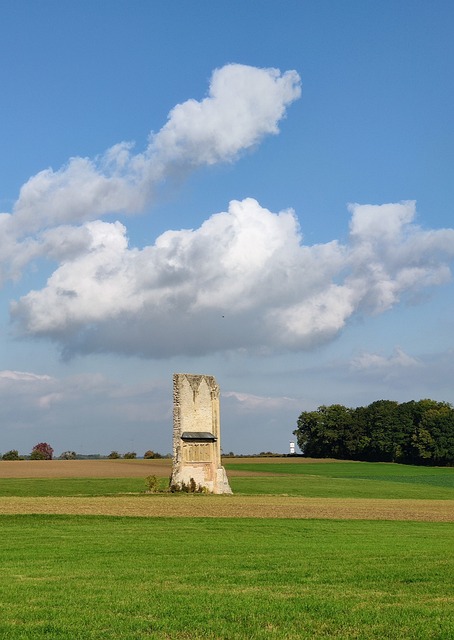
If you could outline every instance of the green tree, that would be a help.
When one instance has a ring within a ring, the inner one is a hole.
[[[293,432],[297,439],[298,445],[305,455],[315,457],[331,457],[375,461],[387,461],[419,464],[454,465],[454,408],[448,403],[426,399],[400,404],[396,401],[384,400],[375,401],[366,407],[351,409],[339,405],[321,406],[316,411],[302,412],[297,421],[297,429]]]
[[[347,457],[348,453],[346,445],[349,432],[352,426],[352,411],[344,406],[339,404],[327,406],[323,406],[318,409],[321,416],[321,420],[319,420],[319,429],[321,430],[323,443],[329,456],[341,459]]]
[[[322,443],[319,432],[319,413],[316,411],[305,411],[300,414],[297,421],[297,429],[292,432],[296,437],[298,446],[304,455],[311,457],[322,457],[324,456]]]
[[[412,446],[416,453],[415,459],[416,463],[424,462],[429,460],[433,457],[434,447],[435,443],[429,431],[419,426],[412,435]]]
[[[315,411],[303,411],[298,418],[297,429],[293,432],[297,439],[298,446],[305,455],[320,459],[329,457],[382,462],[402,462],[411,464],[454,465],[454,407],[448,403],[427,399],[400,403],[393,400],[378,400],[365,407],[349,409],[341,405],[322,405]]]
[[[5,452],[2,456],[2,460],[19,460],[23,459],[19,456],[19,454],[17,450],[11,450],[7,452]]]
[[[454,408],[449,404],[444,402],[440,402],[426,407],[419,426],[419,434],[418,445],[423,447],[422,452],[426,460],[430,460],[432,464],[443,465],[454,465]]]
[[[111,452],[108,456],[109,459],[117,459],[121,458],[120,454],[116,451],[111,451]]]
[[[135,459],[137,456],[136,452],[128,452],[123,455],[124,459]]]
[[[352,424],[352,410],[337,404],[329,406],[322,405],[316,411],[304,412],[299,416],[297,423],[297,429],[293,432],[297,439],[298,446],[304,454],[310,457],[331,457],[342,458],[347,455],[346,446],[346,436]]]
[[[144,454],[144,458],[147,459],[158,459],[162,458],[162,455],[152,450],[147,450]]]
[[[367,460],[376,461],[395,461],[397,456],[401,454],[402,441],[397,402],[388,400],[380,400],[372,403],[367,407],[365,412],[366,430],[367,437],[370,438],[368,446],[364,452]]]
[[[65,460],[72,460],[76,459],[76,452],[72,451],[64,451],[59,457],[60,459]]]

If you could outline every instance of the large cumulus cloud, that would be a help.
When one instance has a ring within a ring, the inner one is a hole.
[[[348,241],[305,245],[296,215],[290,210],[271,212],[252,199],[231,202],[226,211],[212,214],[198,229],[170,230],[142,249],[129,246],[127,230],[121,222],[102,219],[107,215],[139,212],[152,203],[158,187],[174,176],[181,177],[198,167],[235,160],[241,152],[258,144],[264,136],[276,133],[288,107],[301,93],[298,73],[229,64],[213,73],[207,97],[200,101],[189,100],[173,108],[164,127],[150,137],[144,152],[135,153],[131,143],[119,143],[97,158],[73,158],[59,170],[46,169],[25,183],[11,213],[0,214],[0,277],[18,278],[27,263],[44,256],[57,264],[46,284],[12,303],[11,310],[17,335],[50,339],[57,343],[66,357],[78,353],[111,352],[157,358],[183,354],[198,355],[231,350],[258,352],[309,349],[335,338],[355,315],[382,313],[425,288],[445,283],[450,277],[450,263],[454,255],[454,229],[425,230],[416,225],[414,202],[380,205],[350,205],[351,221]]]
[[[153,244],[140,250],[128,247],[126,230],[121,223],[87,222],[73,240],[79,248],[82,236],[87,239],[84,248],[77,253],[68,242],[68,253],[42,290],[29,293],[13,305],[12,314],[22,334],[47,337],[59,343],[66,354],[105,351],[140,355],[146,357],[164,357],[181,354],[198,355],[216,351],[238,349],[258,352],[288,349],[308,349],[334,338],[355,314],[380,313],[424,288],[444,283],[450,278],[449,262],[454,256],[454,229],[427,231],[414,224],[415,204],[410,202],[378,206],[351,205],[352,218],[348,243],[333,242],[310,246],[304,244],[297,220],[292,211],[271,212],[252,199],[231,202],[228,211],[213,215],[196,230],[167,231]]]
[[[134,144],[126,142],[118,143],[96,158],[72,157],[67,164],[58,170],[47,168],[29,179],[22,187],[12,212],[0,214],[0,281],[10,277],[17,278],[27,262],[52,250],[49,233],[43,241],[41,233],[60,225],[71,225],[99,218],[107,214],[139,212],[152,203],[161,184],[176,176],[180,178],[201,166],[234,161],[241,152],[259,143],[264,136],[278,133],[278,123],[285,115],[287,107],[301,95],[300,78],[295,71],[280,72],[276,69],[263,69],[231,63],[213,72],[207,97],[200,101],[190,100],[176,106],[170,112],[166,124],[156,133],[151,134],[144,152],[134,153]]]
[[[186,173],[200,166],[235,160],[240,152],[258,143],[266,135],[279,133],[278,122],[284,117],[287,106],[300,96],[300,78],[294,70],[282,74],[278,69],[261,69],[244,65],[230,64],[215,71],[212,76],[208,96],[201,101],[189,100],[174,107],[169,114],[168,121],[158,133],[150,135],[148,146],[142,153],[133,154],[133,144],[124,142],[115,145],[106,152],[95,159],[74,157],[60,170],[47,169],[37,174],[24,184],[14,208],[14,219],[11,223],[15,230],[32,231],[51,225],[93,219],[109,213],[138,212],[153,199],[154,192],[162,180],[176,173]]]

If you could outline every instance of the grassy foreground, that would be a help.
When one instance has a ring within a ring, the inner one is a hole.
[[[264,640],[373,639],[452,640],[454,633],[454,469],[407,467],[402,465],[296,460],[227,460],[226,465],[235,496],[144,495],[146,474],[157,473],[164,489],[168,481],[168,461],[152,467],[143,461],[130,461],[126,464],[85,464],[73,461],[37,466],[31,463],[0,462],[0,639],[5,640]]]
[[[451,639],[454,635],[454,526],[445,523],[295,520],[124,518],[77,516],[14,516],[0,517],[0,561],[3,575],[0,581],[0,637],[4,640],[69,639],[73,640],[192,639],[220,640],[265,639],[286,640],[331,638],[354,639]]]

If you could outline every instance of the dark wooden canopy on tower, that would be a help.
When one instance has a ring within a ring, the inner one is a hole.
[[[184,441],[202,441],[215,442],[217,439],[212,433],[208,432],[190,432],[186,431],[181,434],[181,439]]]

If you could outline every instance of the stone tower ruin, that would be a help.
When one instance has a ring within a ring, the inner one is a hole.
[[[172,487],[181,487],[182,483],[194,485],[214,494],[232,493],[225,470],[221,464],[220,431],[220,391],[214,376],[189,374],[173,374],[173,468],[170,483]]]

